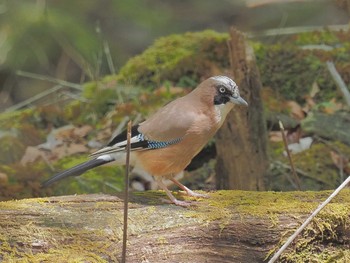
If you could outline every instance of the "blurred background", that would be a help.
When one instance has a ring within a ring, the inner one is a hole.
[[[276,119],[285,120],[289,144],[296,143],[301,152],[293,156],[304,190],[334,189],[350,172],[350,154],[347,117],[349,106],[333,80],[326,63],[331,59],[346,85],[350,84],[350,37],[349,30],[350,0],[223,0],[212,1],[194,0],[102,0],[98,1],[38,0],[0,0],[0,200],[56,194],[103,192],[115,193],[122,190],[123,168],[102,167],[64,183],[65,187],[55,186],[51,189],[40,189],[40,183],[51,175],[84,161],[88,154],[102,146],[114,134],[123,130],[129,118],[136,123],[170,100],[187,93],[206,75],[191,70],[203,54],[209,66],[211,62],[228,68],[227,43],[229,29],[232,25],[244,33],[255,52],[263,86],[262,97],[268,133],[268,150],[270,165],[266,182],[266,190],[297,190],[290,176],[290,164],[285,156],[283,143]],[[215,140],[211,142],[184,174],[186,185],[193,189],[215,190]],[[136,176],[132,183],[135,190],[154,189],[148,177]],[[124,87],[118,81],[131,75],[140,81]],[[187,51],[193,58],[177,65]],[[335,130],[327,131],[335,122],[340,123]],[[309,121],[312,112],[321,119]],[[305,138],[306,146],[298,143]],[[185,32],[200,32],[191,35]]]
[[[65,0],[1,0],[0,8],[0,110],[3,110],[51,87],[49,83],[26,78],[17,74],[18,70],[40,74],[76,83],[80,83],[101,78],[102,76],[115,73],[130,57],[140,53],[156,39],[170,34],[211,29],[221,32],[227,32],[230,26],[235,26],[255,39],[263,39],[267,29],[281,29],[298,27],[302,30],[311,27],[321,27],[333,25],[347,25],[349,20],[349,6],[347,0],[294,0],[224,0],[214,1],[188,0],[184,1],[158,0],[148,0],[144,1],[132,0],[71,1]],[[270,37],[264,41],[281,41],[284,33],[280,30],[274,37]],[[106,59],[105,52],[110,53],[111,62]],[[112,67],[107,64],[112,63]]]

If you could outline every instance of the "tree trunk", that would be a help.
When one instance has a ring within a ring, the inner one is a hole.
[[[266,192],[222,191],[211,193],[208,199],[197,200],[196,206],[185,208],[160,203],[161,198],[165,196],[163,192],[152,191],[132,194],[129,209],[127,262],[251,262],[264,262],[291,234],[330,192],[292,192],[284,193]],[[0,262],[118,262],[121,256],[123,217],[123,201],[117,197],[106,195],[81,195],[31,199],[16,201],[0,202]],[[330,258],[336,256],[340,262],[350,256],[348,251],[350,236],[350,190],[344,190],[314,221],[298,238],[282,256],[282,262],[331,262]]]
[[[269,164],[267,154],[267,136],[260,92],[262,86],[253,50],[245,41],[243,34],[232,28],[230,31],[231,39],[229,42],[231,63],[233,68],[233,78],[240,88],[242,96],[249,104],[248,108],[236,107],[232,110],[223,126],[219,131],[216,138],[217,158],[216,172],[217,176],[217,185],[218,189],[264,190],[264,176],[267,170]]]

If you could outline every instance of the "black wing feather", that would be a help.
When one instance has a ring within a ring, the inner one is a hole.
[[[113,138],[106,146],[109,147],[114,145],[120,142],[128,140],[127,139],[127,130],[124,130],[124,131]],[[136,136],[141,133],[138,130],[139,126],[138,124],[133,126],[132,125],[131,134],[132,136]]]
[[[42,183],[42,187],[46,187],[57,181],[65,178],[71,176],[78,176],[82,174],[88,170],[104,164],[113,161],[113,159],[107,160],[100,158],[96,158],[80,164],[62,172],[52,177],[46,181]]]

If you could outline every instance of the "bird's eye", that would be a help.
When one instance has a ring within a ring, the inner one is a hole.
[[[220,87],[219,89],[220,93],[225,93],[226,90],[225,87]]]

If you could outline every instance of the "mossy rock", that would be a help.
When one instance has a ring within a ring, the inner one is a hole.
[[[335,62],[338,71],[345,83],[349,83],[350,77],[350,31],[344,31],[339,32],[333,31],[316,32],[318,31],[295,35],[289,38],[285,41],[274,44],[270,44],[255,42],[253,45],[261,75],[261,80],[264,87],[269,87],[283,95],[286,100],[295,100],[301,103],[305,101],[305,97],[309,94],[314,83],[318,84],[320,90],[314,99],[316,102],[327,101],[333,98],[342,99],[342,94],[338,92],[335,84],[330,75],[326,66],[326,61],[330,60]],[[328,49],[322,49],[326,44]]]
[[[160,38],[140,55],[136,56],[128,61],[126,65],[122,67],[116,78],[120,83],[146,86],[158,87],[165,81],[170,81],[177,85],[195,86],[198,82],[200,77],[211,75],[214,69],[221,68],[229,68],[228,48],[226,43],[229,38],[228,34],[208,30],[203,32],[179,34],[176,34]]]

